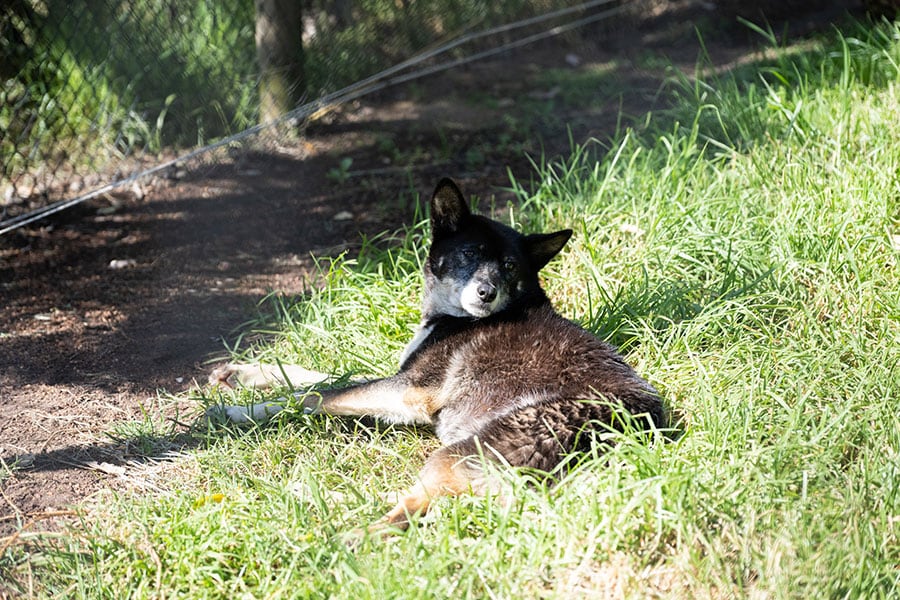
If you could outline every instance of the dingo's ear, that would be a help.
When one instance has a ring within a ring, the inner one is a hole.
[[[436,236],[455,233],[459,230],[462,223],[471,213],[461,192],[454,182],[448,178],[443,178],[438,184],[432,197],[431,206],[431,213],[432,235]]]
[[[572,229],[566,229],[557,232],[546,234],[532,234],[525,237],[526,248],[536,270],[540,270],[557,254],[558,254],[573,234]]]

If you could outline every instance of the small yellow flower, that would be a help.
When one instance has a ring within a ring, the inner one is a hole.
[[[215,493],[210,495],[199,497],[194,503],[194,508],[198,508],[210,502],[221,503],[225,499],[225,495],[221,493]]]

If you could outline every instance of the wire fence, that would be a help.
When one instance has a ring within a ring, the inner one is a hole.
[[[0,91],[0,174],[3,180],[3,217],[57,198],[74,195],[106,178],[135,169],[165,148],[191,146],[245,125],[253,120],[255,69],[252,3],[241,0],[198,1],[194,0],[102,0],[89,2],[14,0],[0,9],[0,76],[4,82]]]
[[[253,3],[248,0],[13,0],[0,9],[0,176],[0,234],[142,175],[159,170],[188,155],[258,133],[258,95]],[[458,1],[323,0],[303,2],[302,34],[307,98],[314,98],[288,115],[296,124],[329,102],[339,102],[608,18],[635,1],[595,0],[579,3],[548,0]]]
[[[259,99],[254,0],[6,0],[0,10],[0,234],[175,163],[177,159],[258,133]],[[295,125],[329,102],[340,102],[600,21],[624,13],[637,16],[662,0],[373,0],[295,0],[301,3],[306,101],[288,116]],[[817,5],[825,0],[791,0],[787,3],[763,0],[768,12],[783,4]],[[718,0],[716,4],[735,14],[749,10],[747,4]],[[884,1],[895,9],[898,0]]]

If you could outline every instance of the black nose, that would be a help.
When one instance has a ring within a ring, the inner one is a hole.
[[[479,297],[483,302],[488,303],[492,302],[497,296],[497,291],[495,287],[489,283],[483,282],[478,285],[477,289],[477,293]]]

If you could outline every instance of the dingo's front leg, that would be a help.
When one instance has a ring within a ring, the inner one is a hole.
[[[330,375],[306,369],[297,365],[283,364],[270,364],[258,363],[244,364],[228,363],[213,370],[209,377],[209,384],[230,388],[234,388],[238,386],[263,389],[278,385],[301,386],[309,386],[325,382],[331,379]]]
[[[237,386],[264,389],[277,386],[306,387],[325,382],[331,379],[330,375],[306,369],[297,365],[256,363],[246,364],[228,363],[213,370],[209,377],[209,384],[233,389]],[[228,405],[211,407],[207,412],[207,416],[214,418],[224,418],[234,423],[264,422],[283,410],[287,401],[286,397],[249,405]]]
[[[410,423],[430,424],[434,413],[437,409],[434,390],[412,386],[402,374],[384,379],[356,383],[345,388],[325,390],[314,392],[295,392],[294,397],[301,401],[304,413],[355,416],[370,416],[392,423]],[[304,384],[314,384],[329,380],[330,376],[291,365],[268,365],[262,364],[240,365],[229,364],[215,370],[209,378],[212,383],[231,387],[235,384],[264,388],[281,383],[289,383],[295,387],[298,380]],[[234,423],[263,422],[283,410],[288,401],[287,397],[249,405],[230,405],[211,408],[207,413],[211,416],[222,415]]]

